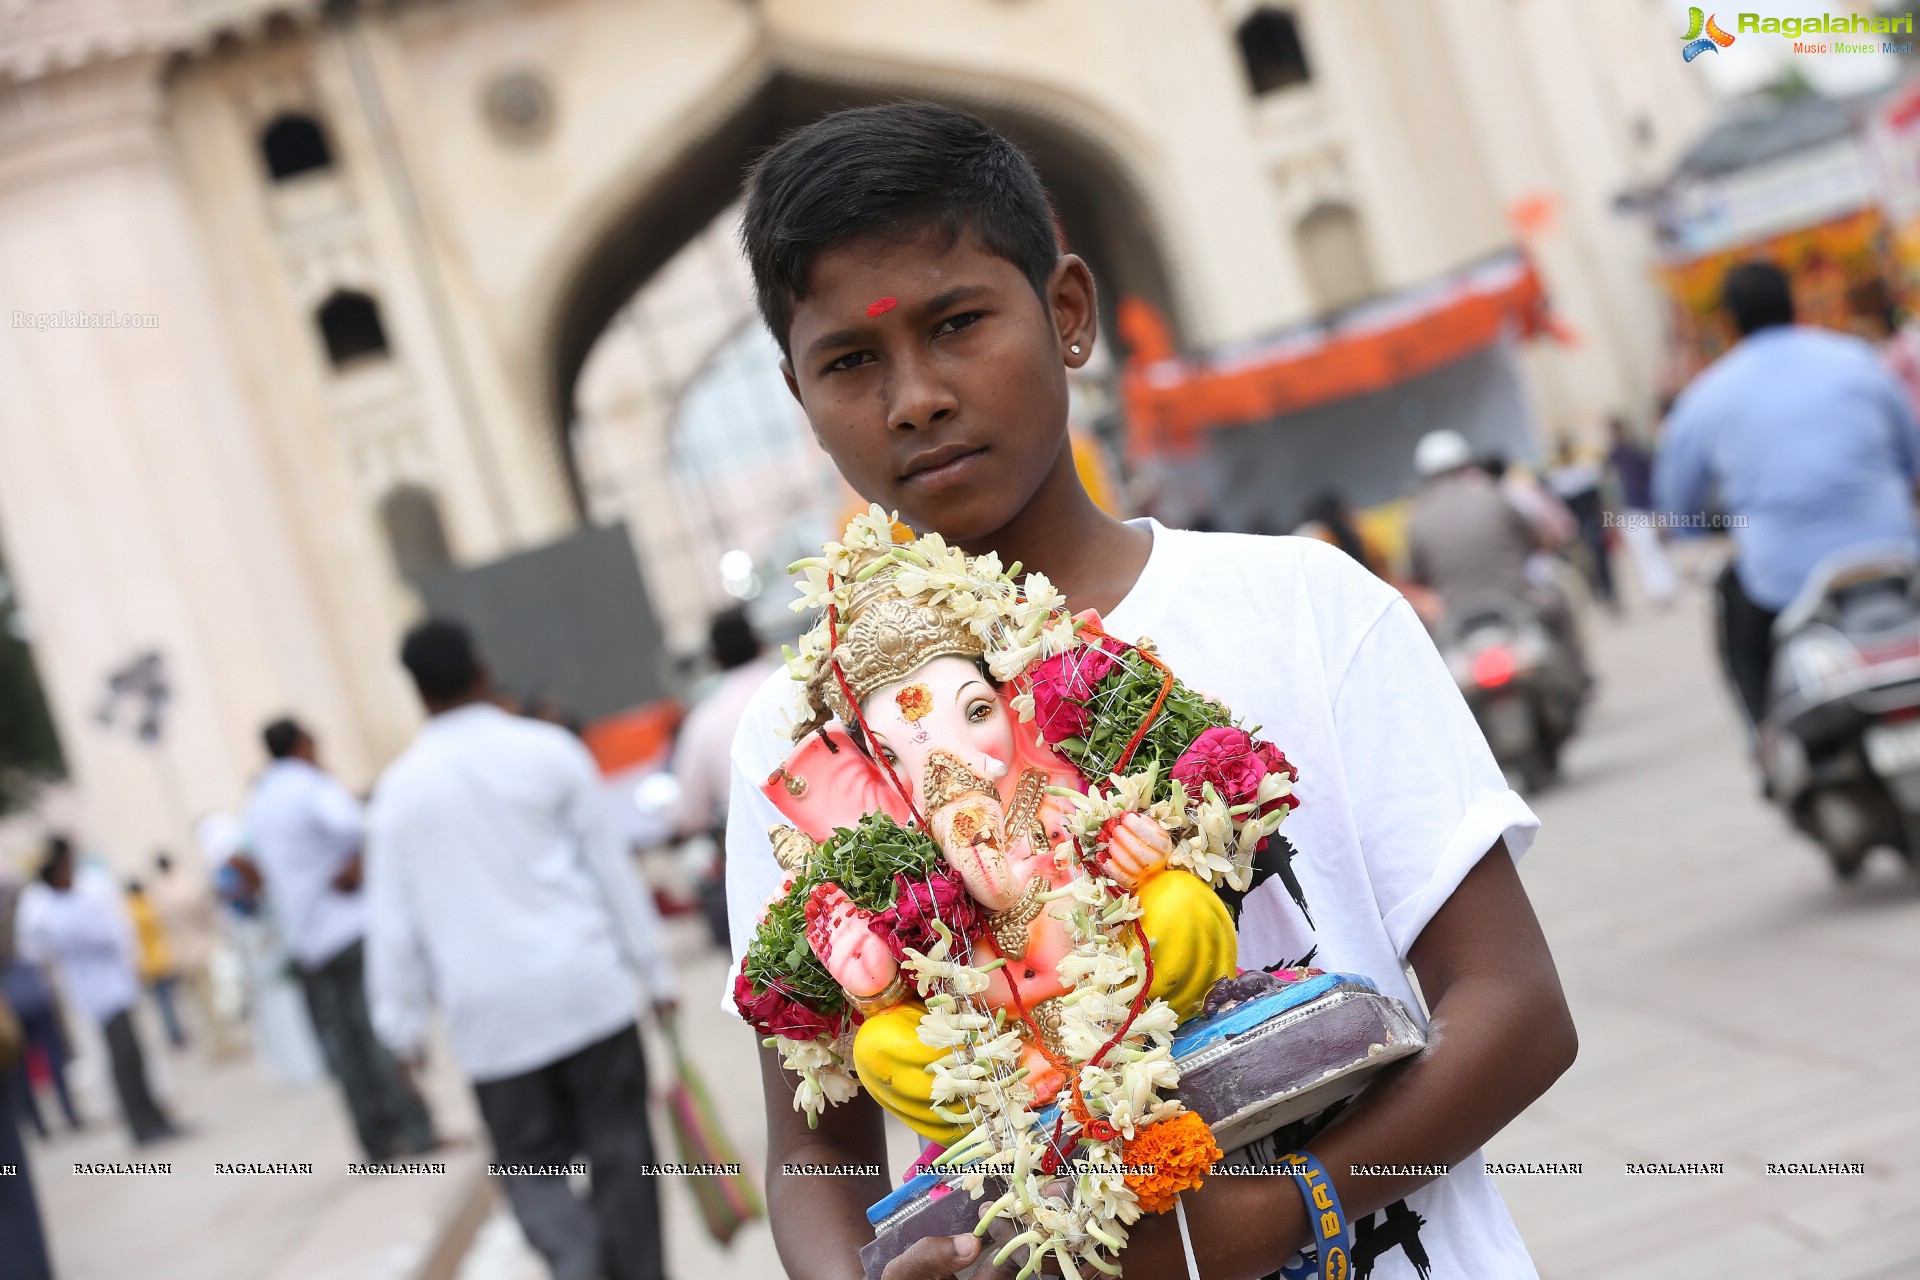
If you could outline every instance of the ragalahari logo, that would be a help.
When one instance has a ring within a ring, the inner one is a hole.
[[[1735,37],[1721,29],[1717,24],[1713,15],[1707,15],[1700,7],[1690,7],[1688,28],[1681,38],[1685,41],[1682,52],[1683,59],[1689,62],[1702,53],[1729,47],[1734,41]]]

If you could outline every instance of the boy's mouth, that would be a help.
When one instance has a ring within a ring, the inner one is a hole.
[[[965,480],[977,466],[977,461],[986,451],[986,447],[955,443],[922,452],[909,460],[902,473],[902,482],[929,489],[944,488]]]

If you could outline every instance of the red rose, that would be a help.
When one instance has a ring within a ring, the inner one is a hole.
[[[1090,726],[1091,717],[1085,705],[1092,697],[1099,682],[1114,669],[1116,663],[1106,642],[1100,647],[1084,644],[1042,661],[1033,668],[1031,682],[1037,728],[1050,745],[1067,739],[1084,737]]]
[[[747,974],[743,971],[736,975],[733,994],[736,1007],[747,1022],[764,1033],[796,1040],[811,1040],[822,1034],[838,1036],[842,1025],[842,1015],[825,1015],[774,987],[756,994]]]
[[[980,924],[979,907],[966,890],[963,882],[949,871],[940,870],[923,879],[915,880],[902,873],[896,874],[897,897],[892,906],[870,918],[869,929],[884,942],[896,960],[904,961],[909,947],[926,953],[938,940],[932,924],[939,919],[957,936],[966,937],[977,931]]]
[[[1234,726],[1216,726],[1203,731],[1186,749],[1170,769],[1170,776],[1197,794],[1204,783],[1211,783],[1217,793],[1230,805],[1248,803],[1254,799],[1261,780],[1269,770],[1267,761],[1257,749],[1254,740],[1244,731]]]
[[[1264,763],[1266,773],[1286,773],[1291,782],[1297,783],[1299,774],[1297,767],[1291,765],[1281,751],[1270,742],[1257,741],[1254,749]],[[1289,795],[1272,801],[1262,809],[1262,813],[1269,813],[1282,804],[1294,809],[1300,808],[1300,799],[1297,791],[1292,791]]]

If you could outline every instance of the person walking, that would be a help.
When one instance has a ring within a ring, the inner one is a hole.
[[[214,957],[221,949],[217,902],[206,881],[177,866],[171,855],[163,851],[155,853],[150,895],[170,944],[174,969],[181,991],[215,1058],[229,1057],[242,1050],[235,1021],[223,1014],[216,999],[213,976]]]
[[[267,725],[262,736],[272,762],[250,794],[245,819],[249,854],[264,883],[266,897],[297,970],[327,1063],[340,1087],[362,1149],[370,1162],[429,1151],[437,1144],[426,1104],[373,1031],[366,995],[365,954],[366,906],[361,892],[363,817],[359,801],[319,766],[317,745],[311,734],[290,718]]]
[[[245,855],[242,823],[230,813],[208,814],[196,827],[195,838],[209,866],[230,944],[230,965],[212,975],[217,1015],[232,1022],[245,1021],[257,1065],[268,1078],[287,1085],[304,1086],[321,1080],[328,1070],[304,994],[266,902],[262,880],[254,863]]]
[[[777,665],[764,655],[764,648],[743,608],[737,607],[715,614],[709,625],[709,652],[720,673],[709,692],[692,708],[680,730],[673,754],[672,771],[681,788],[680,832],[685,835],[724,832],[731,775],[730,747],[747,702]]]
[[[37,1046],[68,1126],[76,1131],[83,1127],[68,1086],[65,1069],[70,1056],[53,990],[37,967],[18,954],[17,914],[21,887],[11,873],[0,873],[0,998],[4,998],[21,1026],[23,1044],[16,1070],[15,1106],[43,1141],[50,1134],[35,1097],[28,1065],[32,1050]]]
[[[0,1275],[10,1280],[53,1280],[44,1231],[11,1098],[7,1097],[10,1076],[16,1085],[25,1086],[26,1033],[5,996],[0,994]]]
[[[187,1036],[180,1019],[176,1000],[178,979],[168,938],[157,911],[147,894],[143,882],[136,878],[128,881],[125,888],[125,900],[138,945],[138,966],[141,979],[154,998],[169,1043],[176,1050],[186,1047]]]
[[[12,1008],[22,1028],[23,1048],[17,1068],[15,1102],[20,1112],[43,1141],[51,1135],[40,1110],[29,1071],[29,1050],[39,1047],[59,1105],[69,1128],[77,1132],[83,1127],[65,1076],[69,1055],[52,989],[33,964],[12,953],[0,960],[0,995]]]
[[[178,1130],[154,1098],[147,1077],[144,1055],[131,1016],[139,994],[130,924],[115,897],[110,877],[89,875],[86,885],[77,885],[75,852],[68,837],[54,836],[37,884],[28,886],[20,899],[18,925],[20,953],[31,963],[56,965],[66,993],[101,1026],[123,1115],[134,1142],[143,1145],[177,1134]]]
[[[1605,535],[1603,501],[1600,491],[1601,467],[1576,451],[1572,441],[1564,437],[1557,444],[1553,460],[1545,475],[1547,485],[1561,500],[1577,521],[1579,540],[1585,553],[1583,566],[1596,598],[1610,611],[1617,611],[1610,556]]]
[[[1696,377],[1676,401],[1655,466],[1653,490],[1658,510],[1685,515],[1700,512],[1713,488],[1731,519],[1735,556],[1717,583],[1722,644],[1730,676],[1751,728],[1765,716],[1774,620],[1826,559],[1874,544],[1919,552],[1913,489],[1920,470],[1920,432],[1904,392],[1867,343],[1854,337],[1796,324],[1792,288],[1780,268],[1758,261],[1732,268],[1724,281],[1722,303],[1742,336],[1738,344]]]
[[[658,920],[602,802],[599,775],[586,748],[566,729],[505,712],[490,700],[488,673],[463,626],[430,620],[407,633],[400,653],[430,716],[414,741],[383,774],[374,792],[368,837],[368,979],[375,1026],[385,1044],[406,1062],[420,1063],[432,1004],[443,1008],[458,1061],[474,1087],[515,1216],[558,1280],[659,1280],[664,1268],[654,1149],[647,1117],[647,1069],[636,1027],[637,1000],[643,989],[664,1021],[672,1015],[676,979],[660,948]],[[591,1204],[574,1196],[564,1169],[580,1153],[591,1163]]]
[[[1607,463],[1620,497],[1622,534],[1644,591],[1655,604],[1663,607],[1671,603],[1677,590],[1677,580],[1652,519],[1653,502],[1652,489],[1653,464],[1651,455],[1633,436],[1625,420],[1617,415],[1609,420],[1610,447]]]

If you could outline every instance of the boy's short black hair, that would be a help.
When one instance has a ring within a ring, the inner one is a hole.
[[[470,693],[480,677],[479,659],[470,632],[460,623],[443,619],[431,619],[417,625],[407,632],[402,644],[400,657],[423,699],[430,702],[446,702]]]
[[[1729,271],[1723,281],[1722,304],[1729,313],[1743,338],[1764,328],[1792,324],[1795,317],[1790,281],[1784,272],[1770,262],[1757,261],[1740,264]]]
[[[785,353],[795,301],[807,296],[809,270],[822,251],[855,237],[939,227],[952,238],[970,230],[988,250],[1017,266],[1041,296],[1061,252],[1053,207],[1028,158],[1008,140],[971,114],[928,102],[907,102],[841,110],[788,135],[758,160],[750,172],[741,234],[762,318]]]

